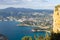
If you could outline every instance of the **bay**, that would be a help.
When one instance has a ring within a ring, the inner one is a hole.
[[[20,23],[13,21],[9,21],[5,22],[3,21],[1,22],[0,23],[0,34],[1,34],[5,35],[8,39],[9,40],[21,40],[22,37],[26,36],[30,36],[34,37],[35,34],[37,37],[43,35],[41,36],[45,36],[45,32],[41,31],[42,32],[34,32],[30,31],[32,30],[32,27],[23,26],[25,27],[21,26],[15,26]]]

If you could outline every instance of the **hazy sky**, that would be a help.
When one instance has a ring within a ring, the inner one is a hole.
[[[39,9],[53,9],[55,5],[56,5],[60,4],[60,0],[0,0],[0,9],[5,9],[3,8],[11,7],[22,8],[26,8]]]

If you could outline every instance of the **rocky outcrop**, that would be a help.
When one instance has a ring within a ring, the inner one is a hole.
[[[6,36],[2,34],[0,34],[0,40],[8,40]]]
[[[53,16],[53,32],[55,33],[59,33],[60,31],[60,5],[57,5],[55,8]]]

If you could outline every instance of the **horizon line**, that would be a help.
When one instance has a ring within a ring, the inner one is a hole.
[[[52,9],[46,9],[44,8],[45,9],[41,8],[37,9],[39,8],[34,9],[36,8],[26,8],[24,9],[29,9],[40,10],[40,9],[45,10],[54,10],[54,8]],[[0,8],[1,9],[13,8],[20,8],[18,7],[8,7],[4,8]],[[20,7],[23,8],[25,7]]]

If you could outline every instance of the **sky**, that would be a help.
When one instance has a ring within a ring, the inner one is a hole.
[[[60,0],[0,0],[0,9],[8,8],[9,7],[21,8],[25,8],[38,9],[54,9],[55,6],[60,4]]]

